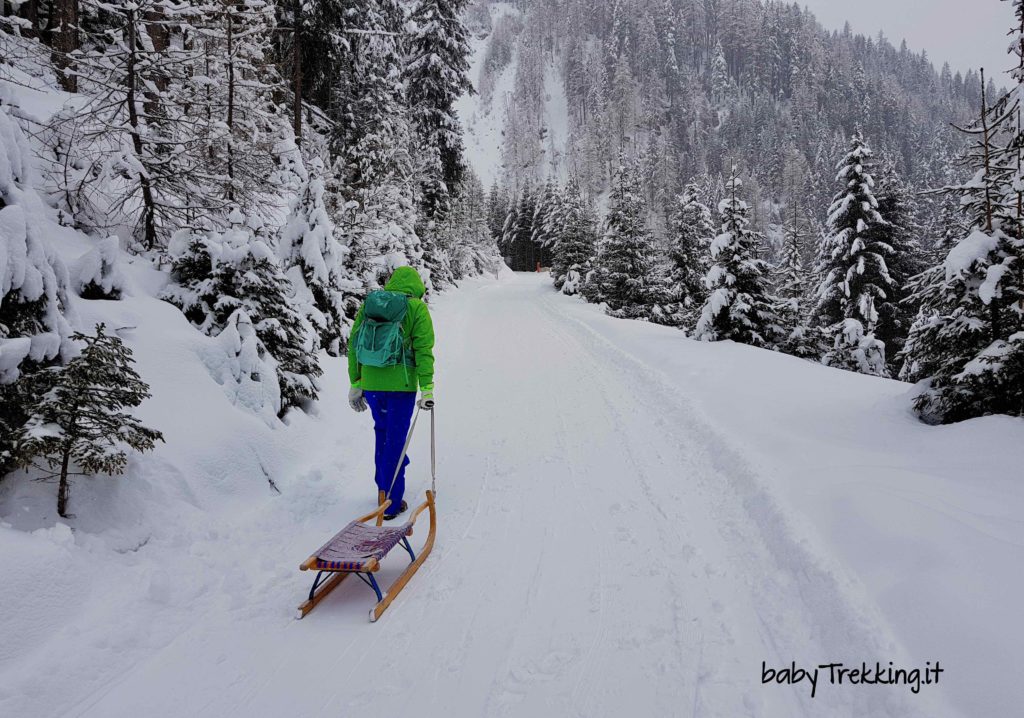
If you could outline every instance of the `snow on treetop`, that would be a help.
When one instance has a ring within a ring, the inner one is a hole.
[[[6,195],[13,189],[15,182],[25,182],[28,178],[30,163],[25,159],[30,156],[28,147],[22,133],[14,121],[4,110],[0,115],[0,194]]]
[[[718,210],[720,214],[724,214],[727,210],[744,211],[748,209],[748,206],[746,202],[737,198],[727,197],[721,200],[718,205]]]
[[[735,235],[731,232],[725,232],[716,236],[712,241],[710,246],[710,250],[712,257],[716,257],[722,252],[734,244],[735,240]]]
[[[995,249],[998,243],[998,238],[976,228],[973,232],[951,249],[943,264],[947,282],[969,271],[975,262],[984,259],[989,253]]]

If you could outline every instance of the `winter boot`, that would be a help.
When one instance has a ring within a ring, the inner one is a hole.
[[[407,501],[403,500],[398,508],[394,512],[390,513],[385,513],[383,517],[384,519],[389,521],[392,520],[401,514],[405,512],[408,508]]]

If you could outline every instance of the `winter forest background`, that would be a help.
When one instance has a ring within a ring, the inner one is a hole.
[[[927,422],[949,422],[993,413],[1024,414],[1024,183],[1018,82],[1024,81],[1024,3],[1014,2],[1021,25],[1010,39],[1007,69],[953,71],[884,38],[827,31],[796,4],[750,0],[541,0],[496,4],[458,0],[136,0],[6,0],[0,25],[0,193],[0,474],[42,461],[65,480],[69,461],[91,471],[115,472],[125,464],[122,442],[144,451],[162,438],[121,410],[143,402],[148,390],[120,339],[80,322],[68,297],[118,300],[123,261],[145,261],[167,276],[159,296],[179,308],[198,331],[218,339],[225,355],[214,363],[222,381],[237,384],[237,405],[270,418],[309,409],[319,394],[320,354],[344,355],[349,327],[362,298],[401,264],[419,268],[433,293],[475,274],[499,272],[502,256],[517,271],[550,266],[555,288],[605,306],[613,315],[672,325],[698,340],[736,340],[855,371],[922,383],[914,407]],[[474,172],[454,106],[476,91],[478,113],[501,115],[500,170],[482,180]],[[70,264],[56,246],[66,227],[88,237],[92,248]],[[554,85],[565,104],[556,128],[546,119]],[[470,73],[470,43],[487,43],[480,72]],[[55,397],[87,396],[71,413]]]
[[[477,84],[491,112],[505,112],[501,171],[489,193],[490,230],[514,270],[551,264],[555,287],[606,305],[612,314],[677,326],[699,340],[733,339],[855,371],[924,383],[914,406],[925,421],[948,422],[995,412],[1019,415],[1024,411],[1024,274],[1020,114],[1016,89],[1005,91],[1006,69],[956,71],[879,37],[825,31],[799,4],[748,0],[601,0],[504,4],[496,14],[475,6],[469,27],[490,34]],[[1021,66],[1020,27],[1010,34],[1007,68]],[[564,91],[564,127],[549,106],[554,82]]]

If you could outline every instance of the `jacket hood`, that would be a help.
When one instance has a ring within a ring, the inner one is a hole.
[[[426,289],[424,284],[419,274],[414,268],[407,266],[403,266],[395,269],[391,277],[383,289],[390,291],[400,292],[408,296],[420,299],[424,296]]]

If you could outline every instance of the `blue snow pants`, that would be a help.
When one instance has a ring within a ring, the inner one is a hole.
[[[387,391],[365,391],[364,396],[369,406],[374,421],[375,441],[375,481],[379,490],[387,492],[395,475],[395,470],[407,436],[416,402],[416,392]],[[392,502],[388,512],[399,509],[405,493],[405,471],[410,459],[406,456],[389,496]]]

